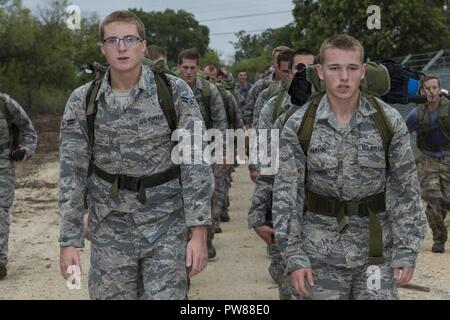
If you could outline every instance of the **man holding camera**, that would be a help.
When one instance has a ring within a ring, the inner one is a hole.
[[[426,203],[426,213],[429,225],[433,234],[433,241],[432,252],[437,253],[444,253],[447,239],[447,228],[444,221],[450,206],[450,104],[446,96],[441,94],[441,85],[439,77],[432,75],[427,75],[422,79],[421,90],[421,94],[427,96],[427,102],[418,106],[409,113],[406,119],[406,123],[410,132],[417,131],[417,146],[423,154],[418,160],[418,171],[421,188],[422,198]]]

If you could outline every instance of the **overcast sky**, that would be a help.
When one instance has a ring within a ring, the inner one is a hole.
[[[269,28],[276,28],[287,24],[293,21],[291,10],[293,9],[292,0],[176,0],[73,0],[69,3],[79,6],[82,11],[82,15],[91,12],[96,12],[102,18],[111,12],[117,10],[131,8],[141,8],[146,11],[162,11],[168,8],[176,10],[183,9],[193,14],[198,21],[203,25],[209,26],[210,34],[210,47],[218,51],[222,58],[227,61],[233,57],[234,49],[229,41],[236,41],[234,33],[241,30],[250,31],[260,31]],[[47,0],[23,0],[23,5],[34,10],[38,4],[45,4]],[[241,16],[256,15],[256,16],[210,21],[202,21],[206,20]],[[259,14],[272,13],[267,15],[261,15]]]

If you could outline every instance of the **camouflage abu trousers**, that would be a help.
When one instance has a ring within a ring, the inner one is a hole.
[[[1,167],[0,163],[0,182],[1,180],[0,189],[0,263],[7,264],[9,232],[10,222],[10,212],[13,202],[14,198],[15,184],[15,174],[14,167],[8,164],[8,167]]]
[[[148,299],[172,299],[176,300],[185,299],[188,291],[187,274],[185,263],[186,248],[185,227],[183,219],[178,219],[170,226],[168,231],[160,236],[154,243],[150,243],[138,229],[131,213],[111,212],[89,233],[91,240],[91,267],[89,273],[89,292],[91,299],[121,299],[125,300]]]
[[[211,209],[211,214],[213,222],[212,226],[208,227],[208,239],[210,240],[214,238],[214,227],[219,227],[220,223],[220,215],[222,211],[226,204],[226,175],[227,167],[222,165],[213,164],[213,170],[215,186],[211,201],[212,208]]]
[[[290,296],[293,294],[293,290],[292,285],[290,280],[290,276],[285,273],[286,266],[282,257],[281,253],[277,244],[274,243],[268,246],[268,250],[271,258],[271,262],[268,269],[269,273],[274,281],[277,283],[279,291],[279,296],[280,300],[289,300]]]
[[[372,266],[366,265],[351,269],[343,267],[338,267],[310,258],[311,265],[314,283],[314,287],[307,287],[312,296],[305,298],[301,297],[295,293],[290,298],[294,300],[399,300],[398,292],[393,277],[393,269],[388,261],[381,265],[377,266]],[[375,273],[372,268],[377,268]]]
[[[447,239],[447,228],[444,222],[448,210],[450,210],[450,157],[443,159],[439,159],[423,155],[418,159],[418,172],[421,188],[422,198],[426,203],[426,213],[430,228],[432,229],[433,237],[434,242],[440,242],[445,243]]]

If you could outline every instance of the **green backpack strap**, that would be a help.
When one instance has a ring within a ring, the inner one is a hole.
[[[224,104],[224,106],[226,113],[228,128],[234,128],[235,118],[234,114],[234,110],[232,110],[232,106],[230,105],[228,100],[227,97],[227,91],[224,87],[219,84],[217,85],[216,85],[221,96]]]
[[[89,143],[92,149],[95,142],[95,121],[97,110],[97,100],[96,100],[104,75],[106,71],[106,67],[94,61],[91,68],[94,73],[94,80],[88,90],[86,97],[86,114]],[[172,93],[171,85],[169,80],[164,72],[158,72],[158,70],[151,70],[154,72],[154,76],[157,89],[158,99],[163,112],[166,118],[171,131],[176,130],[176,125],[177,121],[175,108]],[[143,61],[144,64],[151,66]]]
[[[154,72],[155,81],[157,89],[158,99],[159,103],[166,118],[169,126],[172,132],[176,130],[177,124],[177,120],[175,108],[172,93],[172,88],[170,82],[165,73],[161,72]]]
[[[204,122],[208,122],[208,123],[207,127],[210,128],[212,124],[211,113],[211,108],[210,110],[211,104],[211,97],[210,82],[205,79],[201,77],[200,78],[200,79],[202,83],[201,95],[202,103],[204,107],[207,114],[208,119]]]
[[[311,138],[315,120],[316,113],[320,102],[325,92],[319,92],[312,95],[309,99],[309,103],[306,110],[297,134],[300,144],[306,157],[309,147]]]
[[[85,108],[87,124],[89,144],[92,152],[95,142],[95,121],[97,110],[97,101],[96,99],[104,76],[107,68],[99,63],[95,62],[92,65],[91,69],[94,73],[94,79],[89,88],[87,92],[86,99]]]
[[[273,122],[271,123],[274,123],[278,117],[282,115],[286,110],[283,106],[283,102],[287,94],[287,89],[283,88],[277,93],[275,100],[275,103],[273,112],[272,116]]]
[[[373,122],[379,133],[382,140],[384,150],[385,154],[386,167],[389,168],[389,151],[390,145],[394,132],[391,124],[384,111],[384,109],[376,98],[376,96],[370,93],[365,86],[361,86],[363,96],[367,99],[370,105],[377,111],[369,116]]]

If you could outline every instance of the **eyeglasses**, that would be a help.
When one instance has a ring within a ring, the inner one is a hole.
[[[136,45],[138,42],[142,42],[143,40],[138,37],[137,37],[129,35],[122,38],[114,37],[110,37],[103,40],[104,45],[109,48],[114,48],[118,47],[121,40],[122,40],[125,46],[127,47]]]

